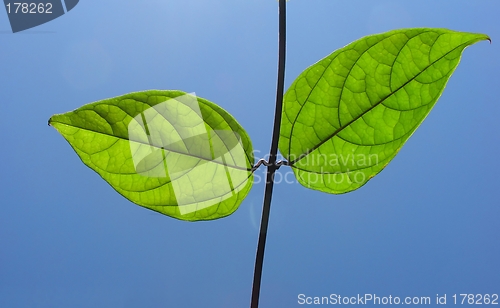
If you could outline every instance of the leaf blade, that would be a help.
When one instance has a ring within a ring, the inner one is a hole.
[[[449,78],[457,66],[463,51],[466,47],[490,37],[482,34],[462,33],[444,29],[421,28],[397,30],[363,38],[336,51],[305,70],[293,83],[285,95],[279,146],[280,151],[289,162],[299,182],[306,187],[332,193],[346,193],[361,187],[383,169],[395,156],[401,147],[423,121],[439,98]]]
[[[96,172],[119,193],[131,201],[144,207],[178,219],[191,221],[216,219],[232,214],[248,193],[252,185],[253,151],[249,137],[236,120],[224,110],[211,102],[180,91],[165,91],[152,90],[132,93],[86,105],[65,114],[55,115],[49,120],[49,124],[56,128],[71,145],[84,164]]]

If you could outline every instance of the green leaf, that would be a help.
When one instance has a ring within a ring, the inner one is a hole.
[[[398,30],[362,38],[331,54],[305,70],[293,83],[285,95],[279,144],[280,151],[289,162],[298,181],[306,187],[330,193],[346,193],[359,188],[378,173],[390,162],[432,109],[445,87],[448,80],[460,61],[461,54],[466,47],[483,40],[489,40],[488,36],[482,34],[462,33],[444,29],[421,29]]]
[[[153,90],[129,94],[92,103],[67,113],[52,116],[48,122],[59,131],[70,144],[85,164],[96,172],[118,192],[131,201],[139,205],[175,218],[191,221],[216,219],[229,215],[234,212],[250,190],[253,180],[252,169],[254,161],[252,145],[247,134],[234,118],[223,109],[208,101],[180,91],[162,91]]]

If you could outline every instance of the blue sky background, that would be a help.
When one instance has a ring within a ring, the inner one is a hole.
[[[82,163],[64,139],[46,123],[51,114],[69,111],[87,103],[131,92],[150,89],[180,89],[214,101],[235,116],[251,137],[259,158],[269,151],[274,107],[277,59],[277,2],[272,0],[81,1],[71,12],[51,22],[17,34],[11,34],[6,12],[0,10],[0,129],[2,133],[0,189],[0,307],[249,307],[264,184],[258,182],[235,214],[221,220],[197,223],[182,222],[141,208],[124,199]],[[348,296],[367,293],[383,296],[425,296],[448,295],[448,303],[454,293],[500,294],[500,209],[498,199],[500,164],[499,127],[500,47],[499,0],[449,1],[291,0],[288,4],[287,86],[308,66],[337,49],[365,35],[406,27],[438,27],[489,34],[494,43],[482,42],[468,48],[436,107],[390,165],[360,190],[344,195],[330,195],[306,189],[296,183],[278,183],[274,192],[261,293],[261,307],[298,307],[296,295],[327,296],[333,293]],[[291,171],[283,166],[278,172],[283,175]],[[262,179],[263,167],[256,174]]]

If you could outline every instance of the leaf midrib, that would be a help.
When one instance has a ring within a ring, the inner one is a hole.
[[[87,131],[93,133],[102,135],[119,139],[124,140],[130,142],[135,142],[140,144],[149,146],[154,147],[157,149],[162,149],[171,152],[196,158],[221,165],[230,167],[234,169],[247,171],[251,172],[253,168],[243,168],[238,166],[230,165],[226,165],[220,162],[209,160],[206,158],[195,155],[189,154],[160,147],[139,141],[133,140],[128,139],[121,136],[117,136],[102,132],[96,131],[81,127],[57,121],[50,119],[48,124],[52,126],[52,123],[58,123],[58,124],[76,128]],[[247,158],[249,156],[245,155]]]

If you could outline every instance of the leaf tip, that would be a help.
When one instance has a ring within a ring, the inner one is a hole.
[[[483,39],[481,40],[485,40],[489,41],[490,45],[492,42],[492,41],[489,35],[485,34],[483,34]]]

